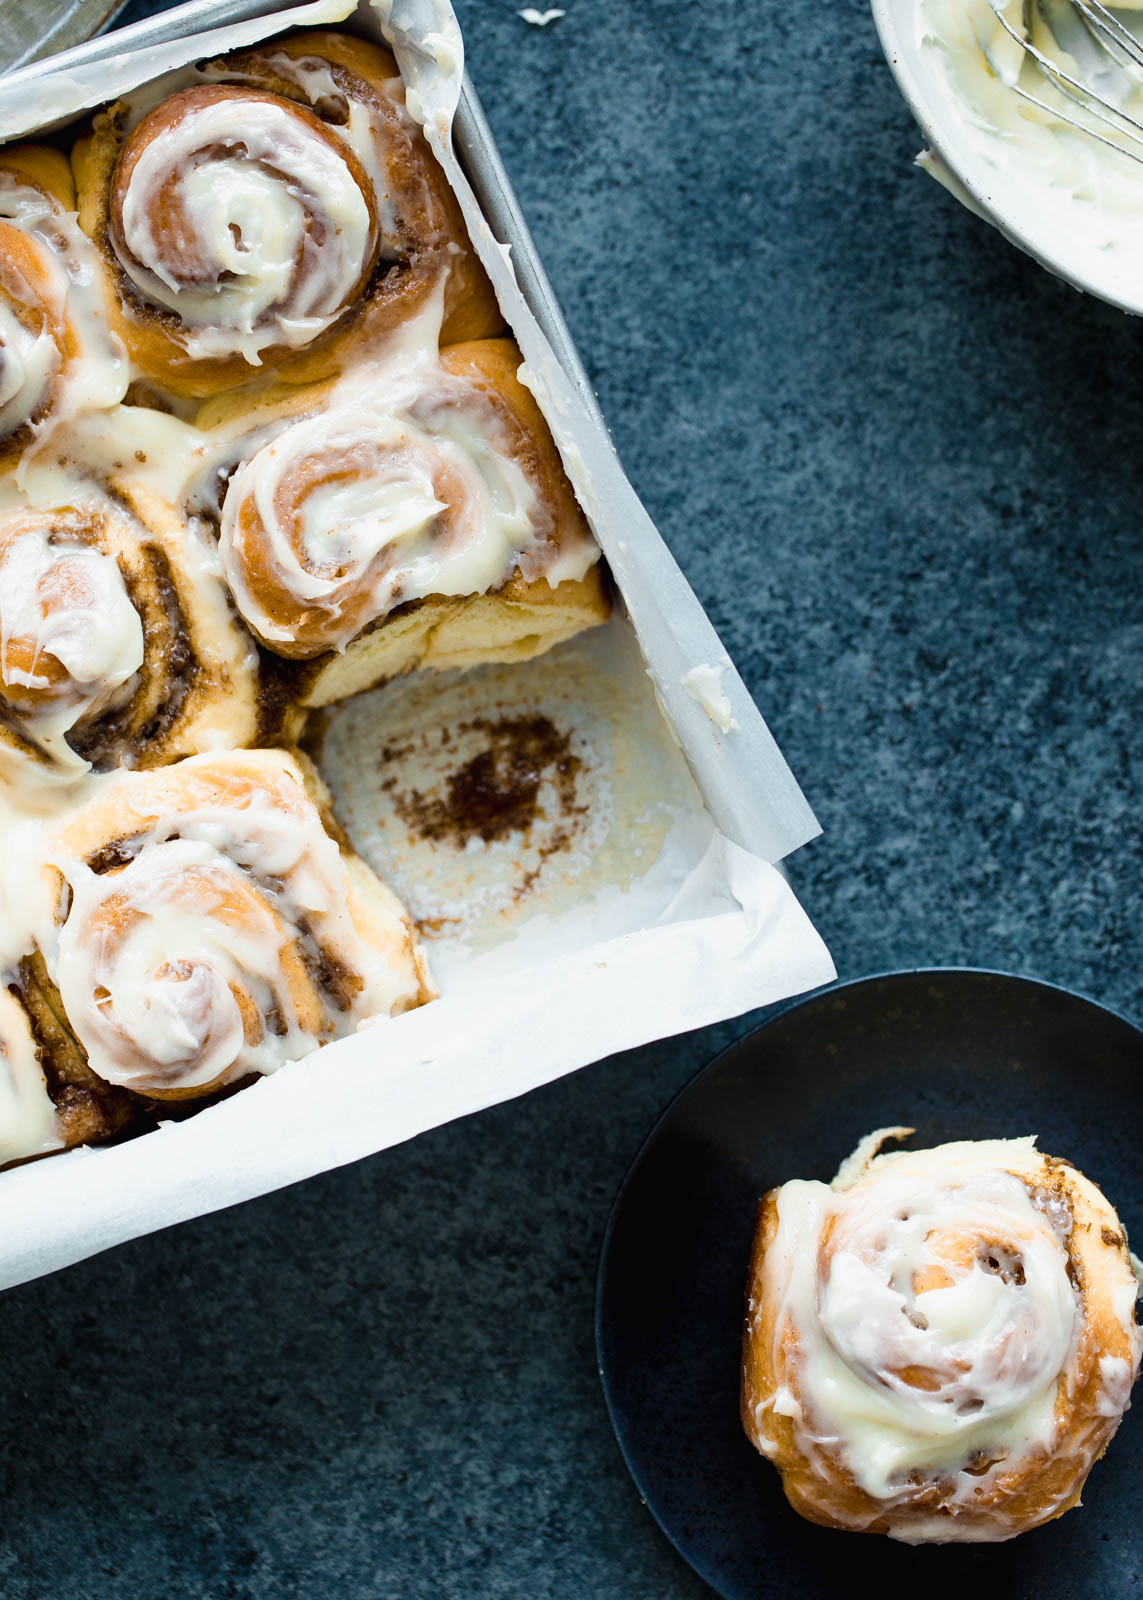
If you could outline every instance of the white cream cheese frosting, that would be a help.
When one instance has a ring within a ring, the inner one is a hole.
[[[243,884],[233,862],[203,839],[183,838],[150,843],[118,874],[103,877],[72,864],[72,900],[56,951],[55,978],[68,1018],[100,1078],[129,1088],[196,1087],[222,1080],[235,1068],[264,1073],[313,1048],[313,1035],[303,1033],[283,977],[283,948],[289,936],[267,902]],[[251,1018],[272,1013],[282,1019],[279,1031],[249,1026]]]
[[[0,1164],[48,1153],[63,1147],[57,1131],[55,1109],[48,1092],[34,1039],[27,1019],[19,1003],[7,989],[0,987]]]
[[[253,366],[268,345],[307,345],[342,313],[371,261],[375,242],[369,202],[338,146],[289,105],[254,99],[237,114],[234,102],[228,99],[189,109],[145,144],[131,168],[122,198],[121,235],[112,239],[131,278],[153,302],[177,314],[186,330],[188,351],[205,356],[240,352]],[[167,224],[158,233],[155,221],[174,208],[182,215],[177,238]]]
[[[46,326],[31,327],[8,306],[0,302],[0,437],[6,436],[37,415],[49,398],[52,381],[61,366],[59,349]]]
[[[1078,1332],[1079,1311],[1059,1239],[1018,1178],[998,1171],[933,1189],[923,1175],[886,1179],[853,1207],[835,1210],[827,1186],[798,1181],[784,1185],[779,1202],[779,1259],[790,1274],[781,1320],[808,1331],[798,1367],[805,1397],[802,1424],[812,1434],[816,1417],[827,1417],[859,1485],[877,1498],[893,1497],[912,1470],[961,1475],[981,1451],[1000,1444],[1006,1463],[1014,1450],[1048,1447],[1053,1439],[1056,1386]],[[953,1270],[938,1248],[950,1229],[1020,1243],[1022,1281],[1016,1284],[1001,1255],[998,1268],[981,1259]],[[843,1219],[845,1247],[834,1253],[828,1276],[818,1294],[816,1241],[832,1218]],[[916,1289],[928,1273],[941,1280],[941,1287]],[[901,1375],[913,1372],[929,1374],[922,1388]],[[967,1496],[977,1488],[976,1475],[962,1484]]]

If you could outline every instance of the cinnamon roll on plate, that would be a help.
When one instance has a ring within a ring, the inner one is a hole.
[[[1122,1234],[1143,1232],[1137,1153],[1143,1141],[1143,1029],[1084,996],[1027,978],[968,969],[923,969],[842,982],[774,1013],[697,1074],[645,1138],[617,1197],[601,1252],[596,1323],[599,1366],[611,1420],[640,1495],[678,1550],[726,1600],[900,1592],[1127,1598],[1143,1549],[1137,1490],[1143,1447],[1140,1419],[1131,1410],[1083,1489],[1083,1511],[1033,1526],[1067,1505],[1121,1416],[1139,1355],[1131,1264]],[[831,1188],[829,1177],[870,1126],[902,1120],[918,1124],[917,1151],[875,1158],[869,1140]],[[880,1522],[897,1528],[894,1538],[848,1538],[836,1529]],[[793,1514],[774,1461],[815,1522]],[[996,1138],[1038,1127],[1045,1156],[1029,1140]],[[953,1537],[938,1550],[903,1541]],[[1087,1177],[1052,1156],[1067,1152]],[[751,1257],[761,1195],[767,1199]],[[786,1183],[796,1173],[827,1181]]]
[[[11,983],[31,1020],[65,1144],[110,1137],[167,1102],[199,1101],[289,1063],[375,1019],[392,1016],[432,998],[431,978],[410,921],[397,899],[352,851],[329,814],[325,789],[305,760],[280,750],[194,756],[173,767],[97,779],[88,799],[30,850],[20,838],[4,864],[9,913],[22,911],[29,929],[27,950]]]
[[[440,352],[439,361],[392,367],[357,385],[335,386],[307,401],[315,409],[286,426],[246,460],[230,480],[221,513],[220,550],[224,572],[244,619],[267,649],[296,663],[292,680],[301,705],[323,706],[415,668],[450,668],[527,659],[607,617],[609,605],[596,546],[537,404],[517,378],[521,355],[511,340],[459,344]],[[300,396],[286,405],[296,413],[307,402]]]
[[[100,251],[114,287],[116,323],[136,364],[146,375],[179,395],[222,393],[272,372],[281,381],[307,383],[330,377],[350,358],[358,360],[426,306],[438,286],[443,286],[443,340],[460,340],[499,332],[503,325],[489,284],[467,238],[458,204],[405,105],[403,82],[390,52],[360,39],[316,30],[207,63],[151,87],[107,109],[73,151],[81,223]]]
[[[231,609],[209,536],[138,485],[118,497],[87,492],[73,503],[47,508],[26,507],[0,513],[0,777],[18,798],[49,782],[73,782],[92,769],[160,766],[199,751],[289,740],[301,724],[262,665],[253,642]]]
[[[767,1193],[758,1212],[744,1340],[741,1415],[749,1439],[778,1468],[788,1500],[807,1519],[836,1528],[883,1533],[908,1543],[1006,1540],[1077,1506],[1087,1475],[1117,1429],[1138,1372],[1143,1339],[1134,1311],[1138,1287],[1123,1227],[1101,1191],[1070,1164],[1040,1153],[1032,1138],[953,1143],[925,1150],[878,1153],[885,1140],[909,1137],[912,1129],[885,1129],[867,1138],[830,1184],[795,1180]]]

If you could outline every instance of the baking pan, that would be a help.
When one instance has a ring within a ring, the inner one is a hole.
[[[441,999],[339,1041],[193,1116],[111,1148],[74,1151],[0,1174],[0,1189],[28,1223],[0,1240],[0,1287],[54,1269],[115,1243],[373,1153],[440,1123],[527,1091],[605,1055],[773,1002],[830,980],[833,963],[775,864],[819,831],[809,807],[697,600],[620,468],[586,376],[516,203],[471,83],[461,79],[460,33],[445,0],[383,0],[373,6],[328,0],[286,10],[259,0],[197,1],[15,73],[0,84],[0,139],[51,129],[159,74],[298,26],[342,24],[392,44],[431,145],[457,195],[575,487],[595,529],[628,614],[522,668],[485,668],[431,682],[407,679],[344,703],[327,730],[323,770],[357,849],[408,901],[422,925],[457,922],[414,895],[483,907],[431,948]],[[513,869],[514,846],[461,852],[435,884],[422,854],[406,860],[379,816],[376,742],[400,724],[416,756],[418,726],[474,726],[482,697],[495,714],[546,711],[574,736],[587,802],[583,849],[543,879],[536,899],[506,894],[496,872]]]

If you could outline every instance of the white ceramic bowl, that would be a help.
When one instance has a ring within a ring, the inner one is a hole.
[[[1022,168],[1018,161],[998,159],[999,148],[956,89],[938,48],[926,37],[921,0],[872,0],[873,16],[885,54],[900,89],[942,171],[934,172],[963,202],[996,226],[1007,238],[1065,281],[1130,313],[1143,315],[1143,165],[1107,151],[1117,171],[1116,185],[1121,197],[1138,183],[1138,208],[1117,208],[1110,216],[1033,163]],[[1101,147],[1077,135],[1080,160],[1090,142],[1091,158],[1107,159]]]

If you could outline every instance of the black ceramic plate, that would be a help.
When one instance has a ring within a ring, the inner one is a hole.
[[[737,1417],[743,1296],[756,1202],[766,1189],[793,1177],[828,1179],[864,1133],[891,1123],[916,1126],[912,1148],[957,1139],[1038,1134],[1044,1151],[1069,1158],[1105,1190],[1137,1244],[1143,1237],[1143,1033],[1089,999],[1032,980],[976,970],[900,973],[838,986],[787,1009],[720,1056],[693,1080],[659,1121],[624,1181],[605,1236],[598,1286],[597,1345],[602,1381],[617,1437],[636,1484],[666,1534],[701,1576],[729,1600],[813,1600],[875,1592],[898,1596],[1065,1600],[1143,1596],[1143,1516],[1137,1495],[1143,1463],[1143,1400],[1139,1400],[1089,1480],[1083,1508],[1005,1545],[909,1548],[883,1538],[835,1532],[807,1524],[786,1505],[776,1471],[749,1446]]]

